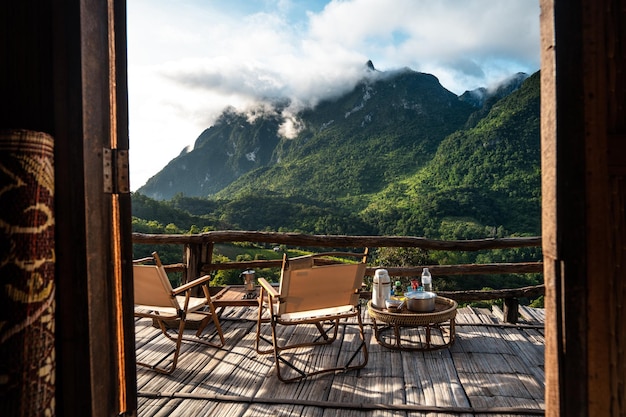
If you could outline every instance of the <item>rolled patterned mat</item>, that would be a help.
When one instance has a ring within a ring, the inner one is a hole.
[[[55,363],[55,324],[54,320],[55,266],[55,243],[53,138],[45,133],[22,130],[0,131],[0,416],[55,416],[55,387],[54,383]]]

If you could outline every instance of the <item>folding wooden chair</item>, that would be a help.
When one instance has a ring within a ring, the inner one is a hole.
[[[273,353],[278,377],[282,382],[292,382],[325,372],[346,371],[363,368],[367,364],[368,354],[364,336],[359,295],[366,267],[367,249],[362,253],[331,252],[289,259],[284,254],[280,282],[278,290],[262,277],[258,280],[261,287],[259,298],[259,313],[257,325],[256,346],[257,352],[262,354]],[[348,340],[345,328],[343,333],[344,339],[338,361],[333,360],[331,364],[316,364],[315,351],[301,348],[330,344],[336,340],[339,326],[349,326],[358,324],[359,338],[354,344]],[[314,327],[314,338],[290,341],[279,335],[278,326],[303,326]],[[328,257],[356,257],[362,260],[357,263],[339,263],[328,259]],[[271,340],[262,332],[268,322],[271,328]],[[340,323],[356,316],[356,323]],[[263,349],[260,345],[262,341],[271,346]],[[286,365],[290,370],[283,370],[281,365]],[[265,316],[269,311],[269,319]]]
[[[224,344],[224,336],[206,283],[211,280],[211,276],[206,275],[174,289],[171,285],[164,268],[156,252],[150,257],[134,261],[133,270],[135,317],[153,318],[158,324],[163,334],[169,339],[175,342],[175,347],[155,363],[150,364],[138,361],[138,365],[145,366],[163,374],[171,374],[176,368],[182,341],[191,341],[214,347],[221,348]],[[188,314],[193,312],[204,316],[194,338],[188,338],[184,336]],[[220,342],[215,344],[199,337],[211,318],[214,323]],[[199,286],[203,289],[204,297],[192,297],[192,290]],[[168,329],[165,321],[178,320],[178,330]],[[171,363],[167,366],[161,366],[162,362],[171,356]],[[149,261],[153,261],[153,265],[142,264]]]

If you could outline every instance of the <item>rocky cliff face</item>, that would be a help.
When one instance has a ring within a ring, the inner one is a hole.
[[[265,189],[288,194],[295,189],[306,189],[308,195],[324,198],[339,198],[355,193],[370,193],[378,191],[391,182],[413,173],[433,156],[439,143],[448,135],[463,127],[477,110],[484,110],[494,95],[485,90],[480,94],[468,92],[459,97],[442,87],[436,77],[406,69],[390,72],[379,72],[368,62],[369,74],[348,93],[336,99],[322,102],[314,108],[287,115],[284,111],[289,103],[279,103],[271,108],[266,107],[243,114],[227,108],[216,123],[198,137],[192,150],[177,157],[137,191],[154,199],[168,199],[177,194],[188,196],[232,195],[252,189]],[[512,84],[496,93],[501,95],[513,90]]]

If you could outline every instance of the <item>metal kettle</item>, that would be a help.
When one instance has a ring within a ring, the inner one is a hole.
[[[377,308],[382,309],[386,307],[385,301],[390,298],[391,294],[391,283],[390,278],[386,269],[376,269],[373,281],[372,294],[372,302],[373,306]]]
[[[243,278],[244,282],[245,290],[249,292],[254,292],[255,290],[255,271],[253,270],[246,270],[240,274],[240,278]]]

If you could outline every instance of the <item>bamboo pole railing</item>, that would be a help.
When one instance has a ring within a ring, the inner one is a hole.
[[[211,231],[203,233],[189,235],[151,234],[133,233],[133,243],[170,244],[195,244],[241,242],[253,242],[283,244],[296,246],[315,247],[414,247],[433,250],[474,251],[489,249],[495,249],[529,247],[541,247],[541,237],[497,238],[446,241],[423,238],[424,237],[383,236],[313,235],[294,233],[247,231]]]
[[[259,260],[240,262],[214,263],[212,256],[214,244],[221,243],[249,242],[298,247],[343,248],[415,247],[427,250],[472,251],[529,247],[541,247],[541,237],[490,238],[484,239],[447,241],[407,236],[358,236],[336,235],[313,235],[294,233],[247,231],[212,231],[198,234],[184,235],[133,233],[133,243],[157,245],[164,244],[176,244],[184,246],[184,263],[168,266],[169,271],[182,271],[184,276],[195,276],[220,270],[281,267],[281,260]],[[543,273],[543,261],[533,262],[474,264],[450,265],[424,265],[404,267],[385,267],[391,276],[416,276],[421,274],[422,268],[427,267],[436,275],[468,275],[530,273]],[[534,297],[544,294],[544,285],[530,287],[496,290],[456,291],[440,292],[440,294],[459,301],[477,301],[497,299],[505,299],[505,317],[508,322],[517,322],[517,301],[519,297]],[[366,275],[373,276],[377,266],[367,266]]]

